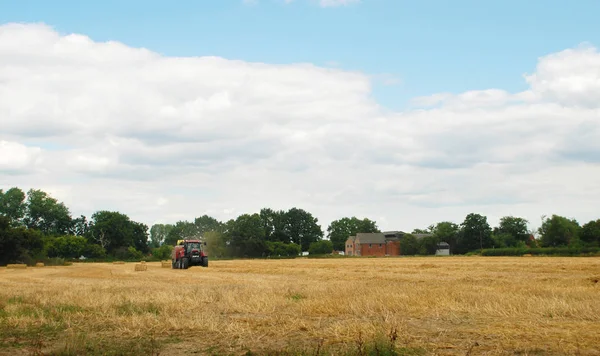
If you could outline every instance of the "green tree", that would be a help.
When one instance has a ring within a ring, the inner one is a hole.
[[[72,222],[70,230],[69,229],[70,234],[77,236],[85,236],[89,230],[89,223],[84,215],[81,215],[81,216],[72,220]]]
[[[27,194],[27,200],[25,214],[23,221],[26,227],[32,229],[36,229],[47,235],[52,235],[56,236],[68,234],[72,226],[72,219],[69,210],[64,203],[60,202],[43,191],[34,189],[30,189]]]
[[[307,251],[312,242],[320,241],[323,237],[323,231],[318,223],[318,219],[314,217],[308,212],[302,209],[293,208],[286,212],[286,225],[285,232],[290,237],[290,241],[301,246],[302,251]]]
[[[320,240],[322,241],[317,241],[310,244],[308,251],[310,255],[312,255],[329,254],[333,252],[333,244],[331,241],[327,240]]]
[[[209,216],[205,214],[199,217],[195,218],[194,223],[196,227],[198,233],[202,236],[209,232],[213,231],[218,232],[222,230],[222,223],[218,220],[213,217]]]
[[[401,255],[415,255],[419,253],[419,243],[415,235],[413,234],[407,234],[403,235],[400,241],[400,251]]]
[[[48,257],[77,258],[85,254],[88,243],[87,238],[80,236],[64,235],[66,236],[54,237],[49,239],[47,243],[48,245],[46,253],[47,253]]]
[[[569,219],[565,217],[556,215],[552,215],[552,217],[548,219],[544,219],[542,225],[539,229],[541,246],[546,247],[551,247],[568,246],[576,243],[579,239],[579,235],[581,228],[575,219]]]
[[[171,260],[172,251],[174,247],[174,246],[164,244],[159,247],[156,247],[152,249],[152,253],[153,257],[154,257],[161,260]]]
[[[590,221],[582,226],[581,233],[581,241],[590,246],[600,246],[600,219],[599,219],[594,221],[594,220]]]
[[[17,227],[12,227],[12,220],[6,216],[0,216],[0,265],[5,265],[9,263],[23,263],[32,264],[34,258],[42,257],[44,245],[43,236],[39,230],[32,230],[21,226]]]
[[[150,229],[150,246],[154,248],[161,246],[165,241],[173,228],[173,225],[169,224],[154,224]]]
[[[332,221],[327,229],[328,234],[328,238],[333,244],[334,249],[344,251],[345,249],[345,243],[350,236],[354,236],[358,233],[371,233],[380,232],[375,221],[373,221],[367,218],[360,219],[356,217],[345,217],[338,220]]]
[[[197,226],[193,222],[185,221],[177,221],[172,227],[169,231],[163,243],[165,244],[174,245],[176,244],[177,240],[188,239],[193,239],[200,238],[200,232]]]
[[[264,255],[266,251],[265,234],[265,230],[260,215],[255,213],[256,214],[241,214],[236,220],[227,222],[226,231],[231,255],[241,257],[247,256],[250,257],[259,257]]]
[[[149,252],[148,241],[148,227],[144,224],[133,221],[126,215],[118,212],[110,211],[98,211],[92,215],[88,233],[87,236],[89,240],[102,246],[109,253],[114,254],[117,249],[122,248],[134,247],[138,251],[145,253]]]
[[[457,224],[447,221],[443,221],[436,224],[431,230],[439,242],[447,242],[450,246],[450,251],[451,255],[455,251],[459,234],[460,228]]]
[[[457,240],[457,253],[464,253],[484,248],[488,248],[493,246],[492,229],[487,221],[487,217],[474,213],[470,213],[466,217],[461,226]]]
[[[516,247],[518,242],[527,242],[529,238],[528,221],[523,218],[511,216],[505,216],[500,219],[499,226],[495,228],[493,232],[495,236],[494,241],[498,243],[496,246],[501,248],[500,244],[504,245],[501,247]],[[510,239],[507,235],[511,235]]]
[[[259,214],[264,226],[265,232],[265,236],[266,240],[271,241],[277,241],[285,243],[289,243],[291,239],[286,228],[287,218],[287,213],[282,210],[276,211],[272,209],[268,208],[262,208]]]
[[[434,234],[428,234],[418,239],[418,253],[421,255],[431,255],[435,254],[439,242],[438,237]]]
[[[26,195],[22,190],[16,187],[12,187],[5,192],[0,188],[0,216],[5,216],[11,219],[12,226],[18,226],[21,224],[25,214],[26,205],[25,200]]]

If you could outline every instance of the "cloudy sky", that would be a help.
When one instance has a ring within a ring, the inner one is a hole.
[[[267,206],[276,209],[303,208],[317,216],[325,231],[329,221],[349,215],[374,219],[382,229],[411,231],[445,219],[460,223],[469,212],[485,214],[493,226],[504,214],[526,217],[536,229],[542,215],[560,214],[586,222],[600,217],[600,51],[600,26],[597,21],[600,5],[597,1],[552,1],[503,1],[491,6],[478,1],[425,1],[410,5],[398,0],[235,0],[208,2],[180,1],[177,6],[151,1],[53,2],[0,0],[0,190],[12,187],[44,189],[68,205],[75,216],[103,209],[117,210],[149,225],[209,214],[223,221]]]

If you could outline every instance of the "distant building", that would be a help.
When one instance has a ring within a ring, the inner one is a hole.
[[[355,236],[351,236],[346,240],[345,247],[345,255],[352,256],[397,256],[401,255],[400,241],[406,233],[401,231],[388,231],[379,233],[359,233]],[[440,242],[436,251],[436,255],[449,255],[449,245],[445,242]],[[432,235],[430,234],[410,234],[419,239]]]
[[[373,233],[359,233],[355,236],[351,236],[346,240],[345,255],[352,256],[393,256],[400,255],[400,241],[401,237],[405,233],[392,231],[391,232]]]
[[[444,242],[440,242],[437,246],[436,255],[450,255],[450,246],[448,243]]]

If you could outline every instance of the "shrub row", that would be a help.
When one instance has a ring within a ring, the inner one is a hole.
[[[596,247],[560,247],[538,248],[528,248],[507,248],[485,249],[481,251],[481,256],[521,256],[526,254],[552,256],[572,256],[591,255],[600,254],[600,248]]]

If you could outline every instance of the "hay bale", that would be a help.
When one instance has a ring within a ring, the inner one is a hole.
[[[38,267],[44,267],[45,265],[45,264],[41,262],[37,262],[35,266]]]
[[[135,267],[135,271],[146,271],[147,269],[147,265],[145,264],[136,264]]]
[[[10,269],[26,269],[27,267],[27,265],[25,264],[7,264],[7,268]]]
[[[114,261],[113,264],[124,264],[124,261]]]
[[[161,261],[161,267],[164,268],[171,268],[172,266],[172,265],[171,261]]]
[[[524,257],[532,257],[532,254],[523,254],[525,255],[521,255]]]

